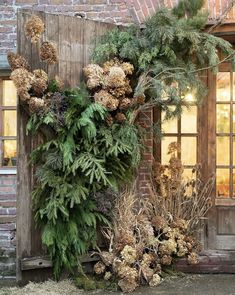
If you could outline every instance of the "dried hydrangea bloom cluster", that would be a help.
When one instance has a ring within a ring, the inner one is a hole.
[[[46,72],[41,69],[37,69],[31,72],[28,68],[28,64],[26,60],[21,56],[17,54],[10,52],[8,55],[8,60],[10,65],[13,70],[10,77],[14,83],[21,101],[25,102],[29,107],[30,113],[42,113],[46,110],[50,108],[50,110],[59,117],[58,120],[62,121],[61,117],[61,113],[66,109],[64,96],[58,92],[52,93],[48,91],[48,76]],[[55,80],[57,84],[59,89],[63,87],[63,84],[57,76]]]
[[[28,21],[26,22],[25,29],[26,36],[30,38],[32,43],[37,43],[39,40],[45,29],[45,26],[43,22],[40,17],[36,16],[37,15],[32,15]]]
[[[99,255],[101,259],[94,267],[95,274],[107,280],[112,280],[117,279],[119,286],[123,292],[131,292],[141,285],[147,284],[151,286],[156,286],[161,283],[165,267],[171,265],[176,258],[187,257],[188,264],[194,264],[198,263],[198,253],[201,249],[198,241],[187,233],[188,229],[188,221],[178,218],[169,218],[168,220],[162,216],[156,214],[150,199],[145,200],[142,205],[140,210],[137,210],[137,196],[134,200],[133,193],[121,195],[117,203],[112,230],[106,234],[110,239],[110,243],[109,252],[100,252]]]
[[[53,64],[57,62],[58,62],[58,55],[57,50],[55,46],[52,42],[46,41],[44,42],[43,42],[40,48],[40,56],[41,60],[47,62],[49,64]]]
[[[102,67],[96,64],[90,64],[84,68],[84,74],[87,80],[87,86],[91,91],[94,97],[94,101],[106,107],[109,112],[106,121],[109,126],[113,124],[114,121],[121,123],[126,122],[126,113],[128,109],[134,106],[145,103],[145,96],[137,97],[133,97],[133,90],[130,83],[130,79],[133,74],[134,70],[133,65],[127,62],[123,62],[117,59],[113,59],[113,60],[105,62]]]

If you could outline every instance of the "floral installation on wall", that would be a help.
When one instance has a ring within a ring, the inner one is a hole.
[[[198,264],[198,254],[201,248],[195,233],[196,229],[201,228],[201,222],[211,205],[210,193],[213,186],[213,177],[203,184],[200,179],[197,166],[191,179],[184,181],[182,164],[176,155],[176,144],[171,144],[168,151],[171,156],[169,165],[162,166],[156,162],[152,168],[153,176],[149,184],[149,197],[140,200],[137,190],[129,188],[123,192],[123,187],[133,185],[144,148],[144,137],[147,132],[154,132],[157,139],[161,139],[161,131],[158,125],[151,122],[145,126],[138,121],[138,113],[157,107],[166,113],[164,120],[169,120],[180,115],[184,106],[189,106],[186,97],[189,92],[194,94],[195,103],[200,103],[206,91],[200,77],[202,71],[210,69],[216,72],[219,64],[224,61],[234,61],[234,51],[229,43],[202,31],[207,21],[207,15],[201,12],[202,0],[182,1],[172,10],[162,9],[146,21],[145,27],[131,26],[122,30],[114,29],[107,33],[94,49],[91,63],[84,68],[85,81],[73,89],[66,88],[59,77],[48,78],[47,73],[41,69],[32,69],[23,56],[10,52],[7,57],[12,70],[11,78],[17,89],[20,105],[29,116],[27,131],[30,135],[35,135],[45,128],[49,130],[44,136],[44,143],[35,148],[31,155],[31,161],[35,168],[36,183],[32,196],[36,222],[42,230],[42,240],[52,260],[55,278],[59,279],[62,270],[66,269],[75,276],[78,272],[80,255],[97,248],[97,228],[104,227],[103,234],[109,242],[109,249],[97,251],[100,259],[94,266],[94,271],[98,278],[117,283],[124,292],[131,292],[140,285],[147,284],[154,287],[160,283],[169,266],[178,258],[185,257],[190,264]],[[49,66],[59,61],[58,50],[50,40],[41,41],[45,28],[43,21],[34,14],[26,23],[25,33],[32,43],[38,46],[40,59]],[[225,57],[222,62],[218,56],[218,50],[222,51]]]

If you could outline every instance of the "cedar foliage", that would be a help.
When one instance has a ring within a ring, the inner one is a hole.
[[[183,0],[172,10],[164,8],[159,10],[151,17],[147,20],[143,29],[137,26],[133,26],[121,30],[117,28],[107,33],[96,47],[93,54],[93,61],[101,64],[105,61],[114,57],[117,57],[133,64],[137,70],[136,75],[135,84],[137,94],[145,93],[149,103],[142,108],[157,106],[161,107],[166,113],[166,119],[181,115],[182,109],[182,105],[189,105],[185,96],[189,93],[193,94],[196,102],[200,102],[207,91],[200,78],[202,68],[209,67],[216,72],[220,60],[218,54],[220,50],[228,60],[234,62],[234,52],[230,43],[222,39],[206,33],[203,29],[207,23],[208,15],[201,11],[203,0]],[[175,109],[169,108],[169,105],[175,105]]]
[[[54,138],[39,146],[33,151],[31,157],[32,163],[36,165],[36,173],[37,185],[33,193],[33,200],[36,220],[42,229],[42,241],[47,247],[53,263],[55,277],[59,278],[60,272],[64,267],[73,273],[73,268],[78,265],[78,255],[84,254],[90,247],[95,247],[97,224],[108,224],[107,218],[99,212],[95,200],[90,196],[96,192],[103,191],[110,187],[117,191],[120,184],[131,178],[140,158],[140,142],[137,127],[128,123],[122,124],[113,124],[111,128],[104,122],[108,112],[104,107],[91,101],[87,92],[81,89],[65,90],[64,97],[67,103],[67,109],[63,114],[63,125],[57,123],[58,114],[49,110],[42,115],[34,114],[28,124],[28,131],[34,132],[44,124],[48,125],[57,133]]]

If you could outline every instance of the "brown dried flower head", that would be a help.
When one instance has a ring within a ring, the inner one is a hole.
[[[31,113],[35,113],[43,110],[45,103],[43,99],[35,97],[31,97],[29,101],[29,109]]]
[[[29,69],[29,65],[26,59],[22,56],[18,54],[16,54],[12,52],[8,52],[7,56],[8,62],[10,66],[12,71],[14,71],[16,69],[20,68],[24,68],[28,70]]]
[[[107,86],[112,88],[121,87],[125,86],[125,80],[126,76],[122,68],[117,66],[114,66],[110,68],[108,76],[106,78],[106,84]]]
[[[137,259],[137,254],[136,249],[130,246],[126,245],[122,251],[121,252],[121,256],[127,264],[133,264]]]
[[[151,222],[153,226],[156,230],[160,230],[164,229],[167,225],[167,222],[163,217],[159,216],[154,216],[151,221]]]
[[[121,279],[118,283],[118,285],[124,293],[130,293],[134,291],[139,285],[138,284],[135,280],[131,280],[127,278],[123,279]]]
[[[100,91],[95,93],[94,98],[95,102],[100,104],[105,107],[110,111],[116,110],[118,106],[119,102],[118,99],[114,98],[111,94],[104,90],[100,90]]]
[[[158,274],[154,274],[152,278],[149,282],[149,286],[153,287],[158,286],[161,282],[161,278]]]
[[[104,279],[105,280],[107,281],[111,279],[112,277],[112,273],[108,271],[109,272],[105,272]]]
[[[113,120],[114,121],[112,116],[110,115],[112,114],[108,114],[106,118],[106,122],[108,126],[111,126],[113,124]]]
[[[160,261],[162,265],[171,265],[172,261],[172,257],[168,255],[163,255]]]
[[[198,264],[199,262],[199,257],[197,253],[193,252],[192,253],[191,252],[187,258],[188,263],[192,265]]]
[[[127,62],[124,62],[120,64],[121,69],[122,68],[126,75],[132,75],[134,71],[134,67],[131,63]]]
[[[93,89],[97,87],[102,85],[103,83],[104,78],[103,76],[104,72],[102,68],[98,65],[96,64],[90,64],[83,69],[84,74],[87,79],[87,86],[89,89]]]
[[[27,90],[24,89],[26,88],[18,88],[17,91],[18,96],[19,96],[21,101],[26,101],[30,100],[31,96],[30,98],[30,95]]]
[[[36,95],[42,95],[45,90],[47,89],[48,85],[47,80],[48,82],[48,77],[47,73],[40,69],[38,69],[33,71],[34,77],[32,85],[32,88]]]
[[[47,62],[49,64],[53,64],[57,62],[58,62],[58,55],[57,50],[55,46],[52,42],[46,41],[44,42],[43,42],[40,48],[40,56],[41,60]]]
[[[33,74],[31,73],[26,69],[22,68],[18,68],[11,73],[10,78],[14,83],[17,89],[22,89],[29,90],[31,87],[33,80]]]
[[[123,98],[120,102],[119,107],[122,111],[123,108],[123,110],[128,109],[131,105],[131,100],[128,98]]]
[[[95,274],[100,275],[104,273],[106,268],[104,264],[102,264],[104,263],[100,261],[98,262],[94,265],[94,270]]]
[[[177,244],[174,239],[171,239],[170,237],[170,239],[162,241],[162,242],[159,247],[159,253],[162,255],[172,255],[172,254],[177,252]]]
[[[120,123],[124,123],[126,121],[126,117],[125,114],[118,112],[120,113],[117,113],[115,117],[116,121]]]
[[[38,16],[34,15],[32,15],[30,19],[26,22],[25,28],[25,32],[27,37],[31,38],[31,42],[33,43],[37,43],[43,33],[45,29],[45,26],[42,20]]]

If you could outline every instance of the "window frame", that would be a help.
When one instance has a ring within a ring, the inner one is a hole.
[[[17,144],[18,138],[17,133],[16,136],[5,136],[3,135],[4,129],[4,111],[11,110],[12,110],[16,111],[16,115],[17,113],[17,102],[15,106],[3,106],[3,81],[6,80],[10,80],[9,75],[8,73],[2,73],[4,74],[0,75],[0,175],[3,174],[16,174],[17,172],[17,165],[15,166],[2,166],[4,153],[4,148],[3,144],[4,140],[16,140],[16,144]]]
[[[182,137],[192,137],[196,139],[196,161],[195,165],[191,165],[183,164],[184,169],[193,169],[199,162],[199,147],[198,149],[199,143],[199,134],[200,136],[199,129],[199,117],[200,113],[199,112],[199,108],[197,104],[193,102],[188,102],[188,103],[185,107],[189,106],[189,108],[191,107],[195,107],[197,108],[196,129],[196,133],[194,133],[182,132],[181,127],[181,115],[177,120],[177,132],[175,133],[169,133],[165,132],[163,133],[163,137],[171,138],[177,138],[177,143],[181,146],[182,141]],[[162,149],[161,142],[155,142],[154,140],[154,152],[153,150],[155,160],[159,161],[161,163],[162,158],[162,154],[161,149]],[[162,127],[162,112],[161,108],[157,107],[159,108],[154,108],[154,123],[159,122],[160,126],[161,129]],[[181,159],[182,159],[181,154],[181,149],[177,152],[177,156]]]

